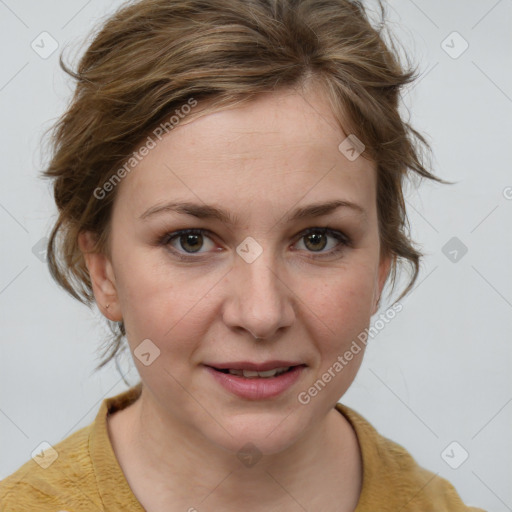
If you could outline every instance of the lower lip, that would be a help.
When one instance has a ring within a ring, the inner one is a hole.
[[[253,400],[261,400],[271,398],[279,395],[291,387],[299,378],[305,366],[295,366],[289,371],[275,377],[267,378],[247,378],[218,371],[210,367],[206,366],[206,368],[212,375],[225,389],[242,398]]]

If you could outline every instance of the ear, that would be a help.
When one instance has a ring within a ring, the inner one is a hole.
[[[117,322],[122,321],[122,315],[118,298],[115,277],[112,264],[109,258],[104,254],[93,251],[95,236],[92,232],[87,231],[79,233],[78,240],[79,246],[84,256],[85,262],[88,269],[96,302],[102,314],[112,321]]]
[[[375,285],[375,291],[373,308],[372,312],[372,316],[376,313],[379,307],[379,304],[384,285],[389,275],[393,258],[391,254],[387,253],[381,255]]]

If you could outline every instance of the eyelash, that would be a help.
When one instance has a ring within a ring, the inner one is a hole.
[[[320,259],[327,256],[333,256],[338,254],[346,248],[351,246],[352,242],[350,238],[342,232],[326,227],[313,227],[302,231],[298,236],[297,242],[309,235],[313,233],[319,233],[323,235],[328,235],[338,240],[339,244],[333,249],[325,253],[317,253],[318,255],[308,256],[313,259]],[[190,252],[186,256],[182,253],[170,247],[170,243],[174,240],[184,235],[207,235],[211,233],[209,230],[195,228],[193,229],[186,229],[164,234],[158,241],[158,245],[164,246],[182,261],[199,261],[201,258],[197,256],[192,256]],[[314,254],[314,251],[307,251]]]

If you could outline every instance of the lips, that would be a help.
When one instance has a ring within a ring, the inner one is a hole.
[[[276,398],[289,389],[299,380],[307,365],[301,363],[297,364],[286,361],[273,361],[260,364],[244,362],[237,362],[212,365],[204,365],[205,369],[213,377],[214,381],[220,384],[227,391],[241,398],[249,400],[263,400]],[[267,368],[263,370],[254,370],[249,368]]]

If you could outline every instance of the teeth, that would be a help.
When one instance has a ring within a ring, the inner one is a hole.
[[[243,370],[243,376],[249,378],[258,377],[259,375],[260,374],[256,371],[247,370]]]
[[[247,370],[229,369],[229,373],[233,375],[240,376],[247,378],[270,378],[288,371],[290,367],[283,367],[281,368],[276,368],[271,370],[263,371],[257,372],[259,371]]]

